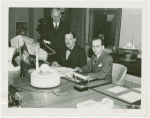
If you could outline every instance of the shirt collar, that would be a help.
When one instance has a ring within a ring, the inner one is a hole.
[[[57,23],[53,22],[54,28],[56,25],[56,24]],[[60,20],[57,24],[57,27],[59,26]]]
[[[97,60],[99,58],[103,51],[102,49],[102,52],[98,55],[97,56]]]
[[[72,51],[75,45],[71,48]]]
[[[72,51],[75,45],[71,48],[69,49]]]

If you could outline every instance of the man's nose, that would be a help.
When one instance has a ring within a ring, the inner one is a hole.
[[[95,51],[96,49],[94,46],[93,50]]]

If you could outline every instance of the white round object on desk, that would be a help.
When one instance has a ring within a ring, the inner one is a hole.
[[[127,43],[127,48],[131,48],[132,44],[131,43]]]
[[[132,44],[131,49],[136,49],[135,46],[134,47]]]
[[[49,65],[45,64],[43,64],[40,66],[40,70],[44,73],[48,72],[49,70]]]
[[[56,71],[52,69],[48,69],[50,70],[46,73],[39,72],[35,71],[32,72],[30,76],[31,76],[31,85],[35,87],[42,88],[49,88],[57,86],[60,84],[60,74]]]
[[[28,73],[32,73],[35,69],[30,69],[29,68]]]

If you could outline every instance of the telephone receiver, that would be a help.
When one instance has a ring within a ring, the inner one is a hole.
[[[28,51],[30,55],[35,55],[35,43],[34,39],[24,36],[20,35],[17,36],[11,39],[11,47],[12,47],[16,50],[18,48],[23,46],[24,44],[25,43],[27,47]],[[48,54],[44,49],[40,48],[39,51],[39,56],[38,54],[39,60],[45,60],[46,62],[48,55]]]

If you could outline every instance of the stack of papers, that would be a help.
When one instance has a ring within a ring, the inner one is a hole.
[[[102,99],[102,102],[100,102],[97,104],[98,108],[105,109],[109,109],[113,108],[114,102],[113,100],[106,98]]]
[[[97,102],[92,100],[90,100],[77,104],[77,108],[95,108],[97,104]]]
[[[91,109],[95,108],[100,109],[109,109],[113,108],[114,102],[113,100],[106,98],[104,98],[104,100],[103,98],[101,102],[97,102],[92,100],[90,100],[77,104],[77,108],[81,108],[85,109],[86,108],[91,108],[89,109],[93,108]]]
[[[141,94],[134,92],[131,92],[124,94],[120,96],[118,96],[118,97],[123,99],[127,101],[132,103],[137,101],[141,99]]]
[[[141,93],[141,88],[131,88],[134,90],[140,91]]]
[[[118,93],[128,90],[128,89],[123,87],[117,86],[112,88],[106,89],[109,91],[114,93]]]
[[[65,76],[69,77],[72,77],[73,75],[73,69],[72,68],[60,67],[55,67],[57,68],[52,68],[57,71],[61,74],[61,77],[67,77]]]

